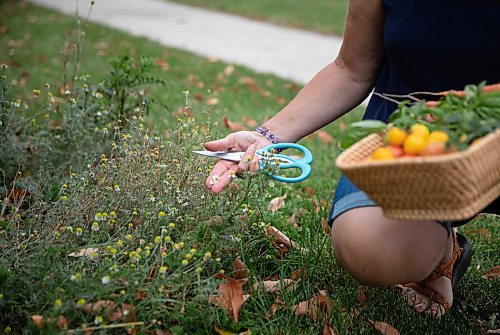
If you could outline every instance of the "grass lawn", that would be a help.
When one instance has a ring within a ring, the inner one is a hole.
[[[203,58],[94,24],[85,24],[79,73],[90,75],[89,82],[97,83],[110,72],[109,59],[123,55],[155,57],[158,68],[154,74],[167,82],[165,86],[144,86],[149,97],[159,102],[143,122],[164,137],[162,146],[139,125],[131,139],[122,141],[113,154],[95,161],[77,175],[65,178],[60,195],[44,212],[36,212],[36,208],[26,208],[18,215],[2,213],[0,233],[0,332],[10,328],[16,333],[58,333],[58,329],[92,329],[99,333],[118,333],[129,325],[128,333],[185,334],[214,334],[218,328],[237,333],[250,329],[252,334],[319,334],[326,320],[340,334],[377,334],[370,321],[386,321],[404,334],[480,334],[500,327],[500,280],[482,278],[486,271],[500,263],[499,219],[484,215],[460,230],[473,241],[474,253],[472,264],[458,289],[453,312],[439,320],[417,316],[391,288],[361,288],[332,257],[331,243],[321,224],[327,216],[332,193],[339,175],[333,163],[340,150],[322,136],[313,135],[301,141],[315,156],[312,176],[305,182],[292,185],[269,182],[261,177],[240,179],[237,188],[217,197],[204,192],[203,183],[212,163],[190,154],[204,140],[225,135],[224,118],[249,129],[277,111],[301,89],[297,84],[237,66]],[[0,63],[9,65],[6,75],[14,85],[14,95],[23,102],[32,100],[34,88],[47,93],[43,86],[48,81],[55,96],[64,80],[61,50],[68,40],[70,60],[75,56],[71,44],[76,19],[16,1],[5,1],[0,4]],[[239,256],[251,274],[250,283],[242,287],[250,296],[241,309],[238,322],[233,321],[224,310],[209,302],[221,280],[214,275],[236,276],[233,262]],[[331,312],[315,321],[308,317],[292,315],[291,307],[315,295],[320,290],[327,290]],[[271,224],[279,228],[308,251],[277,249],[261,229]],[[251,290],[249,285],[267,278],[281,279],[298,277],[296,289],[267,294],[263,289]],[[325,131],[334,137],[340,134],[343,124],[359,119],[361,111],[357,111],[326,127]],[[266,206],[274,197],[286,195],[286,204],[277,211],[269,211]],[[74,257],[67,254],[89,247],[95,255]],[[278,296],[285,305],[274,314],[269,313]],[[183,116],[186,89],[190,91],[187,101],[192,116]],[[37,328],[33,315],[41,315],[45,324]]]
[[[211,1],[203,0],[173,0],[176,2],[230,13],[239,15],[253,19],[261,20],[277,24],[329,34],[334,34],[342,36],[344,28],[348,4],[348,0],[319,0],[307,1],[285,0],[276,1],[262,0],[249,1],[241,0],[226,1],[222,0],[215,0]]]

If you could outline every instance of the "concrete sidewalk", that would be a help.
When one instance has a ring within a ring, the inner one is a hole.
[[[173,3],[161,0],[97,0],[92,9],[90,20],[140,36],[146,37],[165,45],[184,49],[203,56],[217,58],[226,62],[243,65],[260,72],[270,73],[305,84],[323,67],[332,61],[338,54],[341,43],[340,38],[278,26],[218,12]],[[78,2],[80,15],[85,16],[90,6],[90,0],[29,0],[32,2],[68,14],[74,14]]]

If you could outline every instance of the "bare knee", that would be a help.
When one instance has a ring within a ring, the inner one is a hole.
[[[439,249],[434,256],[432,251],[422,255],[418,254],[418,248],[411,242],[414,238],[411,224],[405,227],[399,222],[389,220],[384,217],[380,208],[371,207],[369,208],[360,208],[352,210],[343,214],[336,219],[332,228],[332,237],[335,256],[340,263],[356,280],[365,285],[382,286],[387,286],[405,282],[416,282],[426,277],[440,260]]]

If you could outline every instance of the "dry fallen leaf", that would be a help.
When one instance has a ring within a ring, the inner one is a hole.
[[[79,251],[70,253],[68,256],[77,258],[80,257],[90,257],[98,253],[99,249],[97,248],[84,248],[80,250]]]
[[[243,304],[249,297],[249,295],[244,296],[243,292],[242,287],[248,280],[247,278],[238,280],[233,278],[221,275],[218,275],[217,278],[222,278],[225,280],[218,286],[218,294],[209,296],[209,301],[225,309],[229,316],[238,322],[239,314]]]
[[[308,300],[307,301],[303,301],[296,305],[292,306],[291,310],[295,315],[300,316],[307,316],[311,317],[315,322],[321,313],[325,314],[327,317],[330,313],[331,307],[326,291],[322,290],[320,292]]]
[[[233,277],[236,279],[240,279],[247,278],[249,273],[249,272],[246,267],[242,260],[238,257],[233,261],[233,270],[234,268]]]
[[[32,315],[31,318],[36,327],[39,329],[43,328],[44,324],[44,317],[41,315]]]
[[[330,144],[334,143],[334,139],[332,135],[331,135],[327,132],[323,130],[318,130],[315,134],[323,143]]]
[[[253,128],[257,127],[258,124],[257,121],[251,118],[247,117],[243,117],[242,119],[248,127]]]
[[[332,328],[328,322],[325,322],[324,324],[323,331],[322,335],[338,335],[338,333]]]
[[[211,97],[213,98],[209,98],[206,103],[207,103],[208,106],[213,106],[219,104],[219,98],[215,97]]]
[[[235,66],[231,64],[227,65],[224,69],[224,73],[226,76],[230,76],[234,71],[235,70]]]
[[[296,219],[297,217],[297,213],[294,209],[294,211],[291,217],[287,219],[287,223],[292,224],[294,228],[299,229],[300,229],[300,225],[298,224]]]
[[[225,127],[232,131],[241,131],[246,130],[246,127],[241,124],[234,122],[230,120],[226,117],[223,118],[223,123]]]
[[[358,287],[358,300],[361,305],[361,306],[366,307],[367,305],[368,298],[367,298],[364,287],[360,285]]]
[[[68,320],[62,315],[60,315],[57,322],[57,325],[59,329],[67,329],[68,327]]]
[[[289,248],[293,247],[294,243],[294,242],[283,233],[279,230],[273,226],[269,226],[266,231],[266,232],[268,236],[273,238],[274,239],[274,243],[278,245],[281,244]]]
[[[294,290],[296,287],[297,282],[295,280],[291,279],[285,279],[281,280],[266,280],[261,282],[257,282],[251,287],[255,290],[257,290],[262,287],[264,291],[270,293],[274,292],[278,292],[282,289],[285,289],[289,291]]]
[[[500,278],[500,265],[497,265],[486,272],[484,276],[483,274],[483,278],[488,279],[493,279]]]
[[[488,334],[500,334],[500,329],[497,329],[493,330],[489,330],[485,333]]]
[[[284,206],[285,206],[285,200],[287,196],[286,194],[283,196],[273,198],[269,203],[268,208],[268,210],[271,212],[275,212]]]
[[[400,333],[399,331],[389,324],[381,321],[375,321],[369,320],[370,324],[381,334],[386,335],[399,335]]]
[[[95,315],[100,314],[104,311],[107,313],[111,313],[115,308],[115,304],[113,301],[109,300],[100,300],[94,303],[89,303],[85,304],[82,308],[82,311],[88,314]]]

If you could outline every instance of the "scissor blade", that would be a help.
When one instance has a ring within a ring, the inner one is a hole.
[[[233,161],[238,162],[240,161],[243,154],[242,152],[237,152],[217,151],[193,151],[193,153],[195,153],[206,156],[220,159]]]

